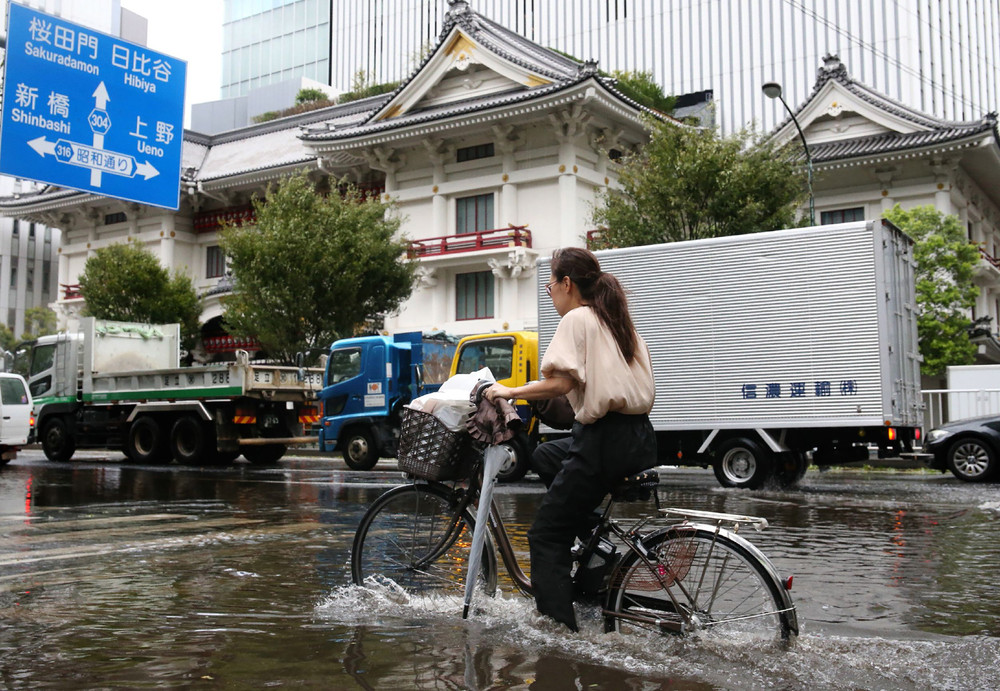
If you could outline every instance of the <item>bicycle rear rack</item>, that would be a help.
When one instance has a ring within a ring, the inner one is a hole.
[[[659,512],[665,516],[676,516],[686,519],[692,519],[710,521],[719,525],[729,524],[736,528],[745,524],[750,525],[758,532],[766,529],[769,525],[767,519],[760,517],[678,508],[660,508]]]

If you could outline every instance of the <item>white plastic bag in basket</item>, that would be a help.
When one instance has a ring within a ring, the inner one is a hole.
[[[455,375],[443,383],[439,391],[421,396],[413,400],[407,407],[435,415],[450,431],[464,431],[467,417],[476,409],[470,402],[471,389],[480,381],[495,382],[495,378],[488,367],[473,373]]]

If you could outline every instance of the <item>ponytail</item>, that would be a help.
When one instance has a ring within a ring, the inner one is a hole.
[[[589,301],[599,319],[611,332],[627,363],[632,364],[637,346],[636,332],[629,311],[625,289],[614,275],[602,272],[594,283],[592,296]]]
[[[611,274],[601,271],[599,262],[592,252],[579,248],[565,248],[552,253],[551,274],[560,280],[568,275],[580,292],[581,296],[591,307],[600,321],[611,333],[627,363],[631,364],[635,356],[638,345],[637,334],[629,312],[626,291],[616,277]]]

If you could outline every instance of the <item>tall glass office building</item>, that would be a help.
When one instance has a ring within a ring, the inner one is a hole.
[[[341,3],[336,0],[225,0],[221,97],[228,98],[247,95],[253,89],[294,78],[305,77],[326,84],[331,84],[331,31],[330,18],[332,9]],[[335,60],[342,59],[338,49]]]
[[[716,120],[725,132],[753,122],[766,129],[785,117],[780,103],[766,99],[759,90],[764,81],[779,81],[792,108],[808,96],[825,54],[838,54],[853,77],[891,97],[927,113],[954,120],[978,118],[1000,105],[1000,0],[466,0],[473,9],[539,43],[583,59],[596,58],[602,70],[649,70],[670,94],[712,90],[717,109]],[[236,95],[277,76],[307,76],[346,91],[360,70],[379,83],[403,78],[435,39],[448,6],[448,0],[227,0],[225,79],[223,95]]]

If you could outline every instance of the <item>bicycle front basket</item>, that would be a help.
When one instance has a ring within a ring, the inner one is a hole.
[[[398,468],[406,473],[422,479],[435,480],[456,480],[465,479],[470,471],[469,465],[461,452],[465,435],[448,429],[439,419],[429,413],[409,408],[403,408],[401,418],[401,429],[397,452]]]

